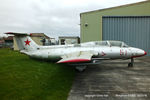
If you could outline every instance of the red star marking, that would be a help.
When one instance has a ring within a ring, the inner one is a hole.
[[[32,41],[28,41],[28,38],[27,40],[23,42],[27,43],[25,44],[26,46],[31,44],[29,43]]]

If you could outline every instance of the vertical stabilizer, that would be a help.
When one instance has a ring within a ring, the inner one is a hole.
[[[17,45],[19,49],[19,50],[32,51],[37,50],[38,47],[39,49],[39,45],[36,44],[31,38],[29,34],[25,33],[14,33],[10,32],[12,33],[5,33],[8,34],[13,34],[16,41]]]

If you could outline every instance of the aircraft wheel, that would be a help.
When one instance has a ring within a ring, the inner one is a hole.
[[[128,67],[133,67],[133,63],[128,63]]]
[[[75,69],[80,72],[83,72],[86,68],[86,66],[76,66]]]

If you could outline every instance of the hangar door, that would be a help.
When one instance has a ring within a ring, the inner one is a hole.
[[[150,16],[104,16],[102,22],[102,32],[103,32],[102,36],[103,40],[117,40],[126,42],[128,45],[140,48],[145,50],[148,54],[150,57]]]

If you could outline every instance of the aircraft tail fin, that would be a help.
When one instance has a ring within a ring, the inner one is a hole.
[[[10,34],[14,35],[14,40],[15,38],[18,47],[21,52],[21,50],[28,51],[32,51],[37,50],[38,47],[39,49],[39,45],[38,45],[32,40],[30,36],[31,36],[31,34],[25,33],[17,33],[9,32],[4,34]]]

